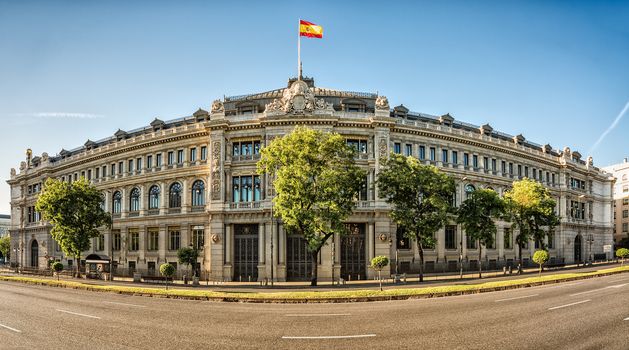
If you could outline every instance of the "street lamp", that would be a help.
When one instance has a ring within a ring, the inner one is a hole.
[[[463,232],[460,232],[459,256],[459,263],[460,275],[460,279],[463,279]],[[468,179],[467,176],[464,176],[461,181],[465,181]]]
[[[592,253],[591,255],[592,249],[592,244],[594,240],[593,234],[591,233],[589,234],[588,235],[587,241],[589,244],[589,251],[588,258],[590,265],[592,262]]]

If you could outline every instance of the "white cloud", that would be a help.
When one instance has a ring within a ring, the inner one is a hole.
[[[589,151],[589,154],[593,154],[592,153],[600,144],[605,138],[617,125],[629,109],[629,100],[624,107],[614,120],[610,126],[604,131],[598,139],[592,146]]]

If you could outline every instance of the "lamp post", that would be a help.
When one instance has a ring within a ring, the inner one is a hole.
[[[593,234],[591,233],[589,234],[588,235],[587,241],[589,244],[589,251],[588,258],[590,265],[592,262],[592,253],[591,255],[592,249],[592,244],[594,240]]]
[[[460,279],[463,279],[463,233],[461,230],[460,234],[459,255],[459,263],[460,275]],[[463,182],[467,180],[468,179],[465,175],[462,179]]]

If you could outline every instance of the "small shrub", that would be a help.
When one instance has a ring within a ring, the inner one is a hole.
[[[174,266],[168,263],[165,263],[160,265],[160,273],[164,276],[166,277],[166,289],[168,289],[168,279],[174,275],[175,271],[175,270]]]
[[[622,261],[621,265],[624,265],[624,261],[628,256],[629,258],[629,249],[625,248],[621,248],[616,251],[616,256],[622,259]]]
[[[538,250],[534,253],[533,257],[533,261],[539,265],[539,274],[541,275],[543,263],[544,265],[549,259],[549,255],[547,251],[543,250]]]
[[[382,287],[381,270],[386,267],[389,263],[389,259],[385,256],[375,256],[371,261],[371,266],[374,270],[378,271],[378,276],[380,287],[380,291],[383,291]]]
[[[61,262],[55,261],[50,264],[50,267],[53,272],[56,273],[58,279],[59,281],[59,272],[61,272],[62,271],[64,266],[63,265]]]

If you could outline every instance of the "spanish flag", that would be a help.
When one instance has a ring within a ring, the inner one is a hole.
[[[302,20],[300,20],[300,36],[302,36],[314,38],[322,38],[323,34],[323,28],[320,26],[310,22]]]

